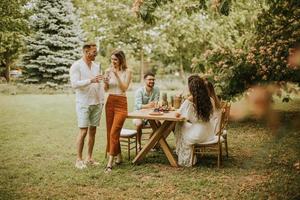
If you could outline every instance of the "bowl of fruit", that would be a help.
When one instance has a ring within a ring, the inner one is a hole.
[[[172,107],[168,106],[161,106],[154,108],[154,110],[149,114],[154,115],[163,115],[165,113],[169,113],[167,112],[172,111],[176,110]]]

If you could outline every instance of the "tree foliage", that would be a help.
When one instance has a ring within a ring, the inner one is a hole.
[[[133,2],[128,0],[112,0],[92,2],[84,2],[75,0],[75,4],[81,9],[81,13],[84,23],[84,28],[88,33],[89,38],[95,38],[99,40],[102,57],[106,57],[112,48],[122,48],[126,50],[129,57],[133,56],[134,60],[142,60],[144,55],[160,73],[164,74],[176,71],[187,72],[200,72],[216,83],[220,94],[225,98],[231,98],[255,84],[267,83],[275,81],[292,81],[297,82],[297,74],[287,66],[286,59],[288,48],[299,36],[299,2],[291,0],[287,1],[273,0],[243,0],[237,1],[225,0],[137,0]]]
[[[300,22],[299,17],[300,10],[299,1],[281,1],[274,0],[266,2],[268,7],[263,9],[259,14],[255,24],[255,29],[250,40],[246,41],[245,46],[241,48],[236,46],[231,48],[225,46],[207,50],[200,60],[207,66],[207,72],[220,88],[221,93],[224,98],[230,98],[244,91],[255,84],[260,84],[277,82],[281,85],[285,82],[290,81],[299,83],[300,79],[299,70],[289,68],[287,64],[287,59],[289,46],[296,42],[300,37]]]
[[[184,1],[180,1],[181,5],[184,9],[187,14],[192,14],[190,13],[206,10],[210,7],[214,9],[220,13],[222,15],[228,15],[230,10],[231,0],[197,0],[189,1],[191,0],[188,0]],[[136,14],[144,21],[149,24],[153,24],[157,21],[157,17],[154,13],[158,7],[162,6],[166,4],[175,4],[179,2],[179,1],[171,0],[135,0],[133,7]]]
[[[137,18],[132,10],[132,0],[114,0],[91,2],[83,2],[79,0],[75,0],[74,4],[80,11],[81,18],[83,19],[83,27],[87,33],[87,37],[91,40],[95,40],[100,48],[101,62],[106,68],[108,65],[108,58],[113,49],[119,48],[124,49],[129,60],[136,60],[141,62],[131,67],[139,66],[134,69],[135,74],[143,73],[141,65],[144,63],[143,59],[144,55],[148,54],[153,47],[154,43],[153,38],[153,32],[150,25]]]
[[[255,84],[269,83],[275,81],[279,82],[288,81],[299,82],[299,72],[288,67],[286,62],[288,53],[288,49],[299,37],[299,21],[299,1],[294,0],[282,1],[284,0],[252,1],[247,0],[235,1],[221,1],[217,0],[205,1],[182,0],[174,1],[160,1],[150,0],[140,1],[136,0],[135,10],[139,17],[147,23],[154,24],[158,28],[160,33],[157,42],[161,47],[157,45],[154,54],[167,63],[174,63],[179,66],[179,62],[183,60],[184,70],[188,71],[190,66],[197,72],[201,72],[205,74],[217,85],[223,98],[230,98],[244,91],[248,88]],[[198,21],[194,19],[202,18]]]
[[[88,38],[94,38],[99,41],[101,54],[105,58],[112,48],[121,48],[126,49],[129,55],[133,55],[135,59],[141,61],[140,69],[136,69],[136,71],[142,70],[143,56],[147,60],[151,59],[153,70],[158,70],[164,73],[178,71],[190,71],[191,59],[201,52],[207,43],[207,37],[203,34],[202,25],[208,27],[208,25],[200,22],[204,20],[206,12],[211,12],[219,16],[219,8],[226,5],[229,6],[229,2],[209,1],[182,0],[172,1],[168,0],[148,1],[135,1],[132,5],[132,1],[126,0],[118,1],[114,0],[91,2],[85,2],[74,0],[75,4],[81,11],[81,16],[84,22],[84,28],[88,34]]]
[[[69,79],[69,69],[72,63],[81,56],[82,35],[82,31],[80,27],[80,21],[74,12],[75,11],[70,0],[36,0],[33,8],[34,14],[30,19],[30,26],[32,30],[32,34],[26,39],[27,47],[27,52],[23,58],[23,63],[26,70],[26,83],[46,83],[50,86],[55,86],[59,84],[67,83]]]
[[[256,20],[255,16],[259,13],[263,5],[258,2],[253,6],[253,1],[246,1],[232,2],[231,11],[229,15],[220,15],[218,9],[219,4],[205,4],[206,8],[199,11],[187,12],[187,8],[191,8],[196,5],[194,0],[179,0],[178,1],[164,4],[158,7],[153,14],[158,19],[153,27],[158,36],[155,39],[155,44],[152,53],[152,58],[156,60],[161,60],[165,66],[171,66],[173,70],[178,70],[188,72],[192,70],[200,72],[204,72],[205,68],[208,64],[203,57],[204,51],[220,48],[227,48],[231,49],[238,48],[248,48],[248,43],[250,43],[255,31],[255,24]]]
[[[27,0],[17,0],[13,1],[7,0],[1,0],[0,3],[0,72],[6,79],[8,83],[10,79],[9,73],[10,69],[13,65],[22,51],[23,43],[23,39],[25,35],[29,32],[27,19],[29,14],[28,10],[23,7],[27,4]]]
[[[286,1],[282,0],[269,0],[269,9],[265,10],[258,16],[259,18],[256,28],[256,42],[253,49],[254,50],[248,54],[254,53],[254,61],[258,67],[258,75],[261,76],[263,81],[289,81],[300,82],[300,78],[299,74],[295,73],[295,70],[291,68],[287,65],[287,58],[289,49],[295,42],[300,41],[300,1],[296,0],[290,0]],[[298,77],[294,76],[298,75]]]

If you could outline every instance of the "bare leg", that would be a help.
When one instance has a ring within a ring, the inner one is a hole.
[[[112,167],[114,158],[114,156],[109,155],[108,164],[107,162],[107,167]]]
[[[88,128],[80,128],[80,131],[77,137],[77,160],[83,160],[82,158],[82,154],[84,143],[85,138],[87,134]]]
[[[93,149],[95,141],[96,127],[92,126],[90,126],[89,129],[88,145],[88,155],[87,159],[88,161],[92,160],[92,157]]]
[[[138,148],[140,151],[142,147],[141,146],[142,131],[142,125],[143,124],[139,125],[136,127],[137,133]]]
[[[143,121],[139,119],[135,119],[134,122],[134,123],[136,127],[137,133],[138,149],[141,150],[141,143],[142,131]]]
[[[117,156],[116,160],[116,164],[120,164],[122,161],[122,156],[120,152]]]
[[[110,173],[112,170],[113,160],[114,162],[114,156],[110,155],[109,154],[108,162],[104,172],[106,173]]]

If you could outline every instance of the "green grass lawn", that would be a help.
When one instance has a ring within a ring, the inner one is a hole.
[[[92,167],[82,171],[75,169],[74,164],[76,157],[75,140],[77,132],[74,95],[18,95],[12,96],[0,95],[0,113],[1,117],[0,126],[0,199],[300,199],[300,171],[293,166],[300,158],[300,134],[299,127],[300,99],[296,99],[287,104],[278,103],[274,106],[281,115],[281,124],[276,135],[272,134],[263,122],[249,119],[241,122],[231,122],[229,129],[229,158],[224,160],[222,168],[216,169],[216,156],[205,156],[194,168],[171,168],[163,152],[152,152],[138,165],[133,165],[127,161],[119,167],[114,168],[111,174],[103,173],[106,162],[104,157],[105,141],[105,118],[103,113],[100,127],[97,132],[94,154],[96,159],[102,164],[98,167]],[[133,95],[129,92],[129,109],[132,110]],[[172,134],[167,140],[174,149],[174,139]],[[127,119],[126,126],[133,129],[131,120]],[[122,153],[126,159],[126,152]]]

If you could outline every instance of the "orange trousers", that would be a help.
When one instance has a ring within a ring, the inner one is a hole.
[[[127,96],[111,95],[111,93],[108,97],[105,108],[106,112],[106,116],[107,136],[107,141],[106,152],[110,154],[108,155],[115,156],[122,152],[121,151],[120,142],[120,133],[128,113],[127,106]]]

